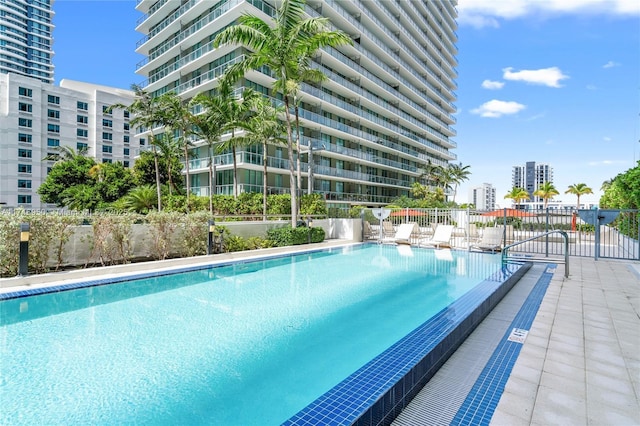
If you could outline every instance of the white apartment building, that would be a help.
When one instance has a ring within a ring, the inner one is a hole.
[[[36,191],[45,178],[54,162],[42,160],[49,154],[56,154],[56,146],[68,146],[78,150],[86,150],[88,156],[95,158],[98,163],[121,161],[126,168],[133,166],[134,156],[139,149],[139,139],[130,131],[128,112],[116,108],[112,113],[105,112],[109,106],[118,103],[131,104],[135,98],[131,91],[69,80],[62,80],[59,86],[44,83],[39,80],[15,74],[0,74],[0,207],[22,207],[30,209],[49,209],[57,206],[42,203]]]
[[[547,182],[553,183],[553,169],[550,165],[542,163],[537,163],[530,161],[524,165],[518,166],[513,166],[512,173],[512,183],[513,187],[517,187],[525,189],[528,193],[530,198],[529,200],[521,203],[520,205],[525,206],[530,209],[541,209],[544,205],[544,199],[534,196],[534,192],[538,190],[540,186]]]
[[[54,67],[52,61],[54,53],[52,49],[52,34],[53,26],[52,21],[54,14],[52,7],[55,0],[1,0],[0,5],[0,74],[14,73],[35,78],[47,83],[54,83]]]
[[[477,210],[494,210],[496,207],[496,190],[490,183],[484,183],[480,186],[469,189],[469,203],[474,204]]]
[[[382,205],[401,195],[408,195],[413,182],[419,179],[426,164],[445,166],[457,156],[450,151],[457,146],[453,140],[455,119],[457,47],[456,0],[421,0],[365,1],[309,0],[305,9],[309,16],[324,16],[330,19],[333,29],[340,29],[353,38],[353,45],[322,50],[312,66],[323,71],[329,78],[319,85],[302,84],[300,106],[302,177],[301,188],[307,193],[310,166],[314,177],[311,190],[323,194],[332,208],[351,204]],[[243,14],[254,14],[267,21],[274,13],[274,3],[257,0],[139,0],[135,8],[142,13],[136,30],[144,35],[137,45],[136,51],[147,57],[138,64],[136,72],[147,79],[143,85],[146,91],[156,96],[172,91],[187,99],[214,89],[226,68],[244,57],[243,48],[230,46],[214,49],[212,43],[218,33],[236,21]],[[272,193],[289,192],[287,147],[270,146],[265,154],[259,146],[237,152],[240,191],[262,193],[262,167],[264,154],[268,160],[268,191]],[[191,187],[201,195],[208,195],[208,153],[202,142],[194,148],[190,168]],[[215,193],[232,193],[232,154],[216,155]],[[273,78],[262,72],[254,71],[247,74],[240,84],[272,97]],[[313,149],[312,165],[308,161],[309,146]]]

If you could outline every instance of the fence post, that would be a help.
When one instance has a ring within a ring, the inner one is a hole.
[[[595,246],[594,249],[594,259],[597,261],[600,255],[600,235],[599,216],[600,214],[598,209],[597,208],[594,217],[594,242]]]
[[[546,211],[545,218],[545,233],[549,232],[549,209],[547,206]],[[545,238],[545,257],[549,257],[549,238],[548,234],[547,234]]]
[[[28,250],[30,235],[30,223],[22,223],[20,226],[20,234],[19,257],[19,269],[18,271],[20,276],[28,276]]]

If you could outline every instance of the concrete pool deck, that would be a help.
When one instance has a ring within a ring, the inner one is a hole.
[[[640,263],[578,257],[570,257],[570,278],[564,278],[564,267],[560,264],[555,271],[491,420],[493,425],[640,425]],[[99,278],[94,270],[80,270],[0,280],[0,292],[15,292],[22,288],[35,288],[65,281],[85,280]],[[100,269],[100,278],[116,275],[212,262],[212,257],[202,256],[197,258],[131,264]],[[350,241],[332,241],[300,247],[262,250],[252,253],[232,253],[225,255],[214,255],[215,263],[298,251],[302,249],[318,249],[348,245]]]
[[[640,263],[578,257],[570,257],[570,278],[564,279],[564,267],[559,265],[552,279],[491,421],[495,425],[640,425]]]

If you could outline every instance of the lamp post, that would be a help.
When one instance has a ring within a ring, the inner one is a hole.
[[[20,226],[20,233],[19,256],[19,272],[18,270],[20,276],[28,276],[28,250],[30,235],[30,223],[22,223]]]

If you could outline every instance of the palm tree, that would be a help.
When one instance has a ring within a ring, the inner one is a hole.
[[[78,157],[85,157],[87,153],[87,148],[76,150],[72,146],[61,145],[54,148],[56,153],[46,155],[43,159],[43,161],[53,161],[57,163],[60,162],[74,160]]]
[[[580,196],[587,194],[593,194],[593,190],[584,183],[579,183],[577,184],[569,185],[568,189],[565,192],[565,194],[573,194],[577,196],[577,204],[576,208],[579,209],[580,207]]]
[[[247,47],[250,51],[243,60],[230,67],[225,77],[234,82],[243,77],[247,71],[266,66],[275,73],[274,91],[282,95],[285,107],[285,120],[287,133],[291,199],[292,227],[296,227],[297,217],[297,187],[294,164],[291,108],[293,100],[297,95],[300,83],[306,81],[321,81],[324,77],[321,71],[309,67],[312,58],[319,49],[330,46],[334,47],[352,42],[348,35],[340,31],[329,31],[328,19],[323,17],[304,18],[305,0],[284,0],[278,6],[274,19],[273,26],[254,15],[244,15],[239,18],[237,24],[227,28],[216,37],[214,44],[217,47],[224,44],[239,44]]]
[[[448,170],[451,181],[454,185],[453,202],[455,203],[458,185],[469,178],[471,172],[469,169],[470,165],[462,166],[462,162],[458,164],[449,164]]]
[[[544,209],[546,209],[548,204],[549,199],[551,199],[555,196],[560,194],[555,187],[552,182],[544,182],[532,195],[542,198],[544,201]]]
[[[160,211],[162,206],[161,199],[161,185],[158,158],[155,139],[153,131],[154,127],[160,120],[162,112],[159,107],[158,98],[153,97],[139,86],[134,84],[131,88],[135,95],[135,99],[132,104],[128,105],[120,104],[114,104],[109,107],[109,111],[115,108],[121,109],[125,109],[131,113],[133,117],[130,121],[131,127],[142,127],[150,130],[149,143],[153,147],[156,178],[157,203],[158,211]]]
[[[267,207],[267,187],[268,181],[267,176],[268,158],[267,156],[269,144],[286,144],[286,139],[284,136],[286,133],[285,125],[278,119],[278,115],[282,112],[282,108],[277,108],[273,107],[270,100],[264,97],[259,97],[253,100],[253,106],[254,114],[247,123],[245,128],[246,132],[246,145],[262,144],[263,160],[263,217],[266,221]]]
[[[197,104],[203,108],[202,113],[194,115],[192,119],[195,127],[194,131],[197,137],[206,141],[208,149],[209,189],[209,206],[210,214],[213,215],[213,196],[215,194],[214,148],[219,142],[225,128],[225,124],[223,121],[223,111],[231,101],[223,98],[222,96],[211,96],[205,93],[200,93],[191,100],[191,105],[195,107]]]
[[[189,106],[181,97],[173,92],[169,92],[164,94],[157,99],[163,113],[161,117],[162,123],[166,126],[167,130],[178,132],[178,144],[183,150],[183,155],[185,159],[186,185],[186,196],[187,210],[190,210],[190,195],[191,191],[190,186],[189,155],[189,148],[192,144],[190,138],[193,133],[193,115]]]
[[[505,195],[504,198],[507,199],[512,199],[514,202],[514,204],[517,208],[517,206],[522,200],[526,200],[530,199],[529,193],[523,188],[517,187],[513,187],[510,192]]]
[[[172,176],[173,176],[173,171],[172,167],[173,163],[172,158],[179,158],[180,154],[180,147],[177,140],[173,138],[171,132],[164,132],[160,138],[160,136],[156,137],[155,145],[163,158],[164,156],[168,175],[168,181],[169,195],[173,195],[173,190],[175,187]]]
[[[236,153],[237,148],[245,145],[246,141],[242,138],[236,137],[236,131],[245,127],[247,122],[253,113],[252,110],[252,104],[259,94],[251,89],[245,89],[239,99],[235,96],[231,86],[224,82],[219,87],[219,96],[223,99],[227,100],[225,107],[219,110],[221,122],[224,123],[223,130],[227,131],[231,131],[231,137],[223,142],[219,143],[217,148],[218,152],[226,150],[231,150],[233,163],[233,192],[234,198],[238,196],[237,162]]]
[[[133,188],[124,198],[124,205],[127,210],[139,213],[147,213],[152,210],[156,201],[156,195],[154,192],[153,187],[149,185]]]

